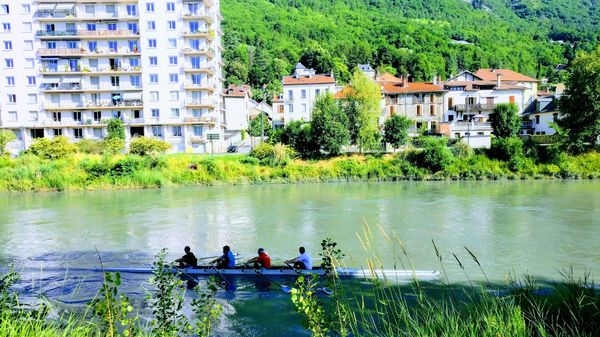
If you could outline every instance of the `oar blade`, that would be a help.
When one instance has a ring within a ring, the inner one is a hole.
[[[287,294],[290,294],[292,291],[292,289],[284,285],[281,285],[281,290]]]

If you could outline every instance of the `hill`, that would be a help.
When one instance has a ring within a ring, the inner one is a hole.
[[[476,0],[470,1],[454,0],[222,0],[224,38],[227,79],[229,83],[249,83],[256,88],[266,84],[270,91],[277,91],[280,84],[281,76],[289,74],[298,60],[322,72],[333,71],[340,81],[348,80],[353,67],[358,63],[367,63],[411,76],[415,80],[430,80],[434,74],[445,78],[464,69],[471,70],[500,67],[513,69],[533,77],[547,77],[558,80],[560,74],[553,70],[557,64],[568,64],[578,49],[590,50],[599,42],[600,12],[596,5],[597,0]]]

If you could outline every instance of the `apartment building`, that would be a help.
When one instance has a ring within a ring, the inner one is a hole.
[[[26,149],[35,138],[65,136],[75,141],[82,139],[101,139],[105,136],[107,120],[118,117],[125,122],[127,141],[136,136],[157,137],[171,143],[173,152],[216,152],[224,150],[224,120],[220,17],[218,0],[143,1],[131,0],[113,0],[109,1],[73,0],[69,1],[45,0],[15,2],[0,0],[0,30],[2,74],[0,85],[0,128],[13,129],[18,136],[12,147],[13,151]]]
[[[316,74],[315,69],[308,69],[300,63],[297,63],[293,76],[285,76],[282,81],[283,93],[278,99],[283,107],[284,123],[287,124],[291,122],[300,120],[311,121],[314,102],[320,94],[330,93],[334,94],[336,90],[336,82],[333,74]],[[274,104],[277,110],[280,104]]]

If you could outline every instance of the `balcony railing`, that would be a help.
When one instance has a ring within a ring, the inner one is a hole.
[[[40,48],[37,53],[41,56],[93,56],[108,55],[106,56],[115,55],[140,55],[139,50],[135,49],[132,51],[127,48],[123,48],[118,50],[100,49],[96,51],[89,51],[83,48],[76,49],[66,48],[59,48],[55,49],[49,48]]]
[[[112,101],[90,102],[82,102],[74,103],[76,102],[66,103],[46,103],[44,107],[49,110],[62,109],[77,109],[100,108],[119,108],[142,107],[144,103],[140,100],[130,100],[128,101],[116,102]]]
[[[80,66],[74,69],[69,67],[68,65],[59,65],[56,69],[54,68],[43,67],[40,71],[43,74],[68,73],[79,73],[83,74],[90,73],[88,74],[107,73],[134,73],[141,72],[141,67],[128,67],[110,68],[110,67],[99,69],[90,69],[86,67],[82,67]]]
[[[187,123],[195,124],[195,123],[199,124],[208,123],[216,123],[217,120],[216,117],[208,116],[203,116],[201,117],[188,117],[184,118],[184,122]]]
[[[471,111],[490,111],[495,109],[496,108],[496,104],[480,104],[476,103],[478,104],[462,104],[454,105],[453,110],[458,112]]]
[[[468,122],[460,121],[457,121],[450,123],[451,129],[453,131],[457,131],[459,130],[466,131],[473,130],[471,131],[480,130],[491,130],[492,128],[491,123],[487,122],[474,122],[476,121]]]

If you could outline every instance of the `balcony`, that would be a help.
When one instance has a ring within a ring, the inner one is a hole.
[[[208,23],[212,23],[213,21],[212,15],[210,12],[206,11],[202,11],[190,12],[188,11],[183,14],[183,20],[203,20]]]
[[[457,112],[474,111],[492,111],[496,108],[496,104],[457,104],[459,105],[454,105],[452,109],[453,110]]]
[[[71,30],[49,31],[40,30],[35,34],[43,40],[46,39],[56,39],[57,37],[61,38],[78,39],[90,40],[97,39],[124,39],[139,38],[139,33],[133,32],[128,29],[120,29],[116,30]]]
[[[208,30],[200,31],[201,30],[193,32],[187,31],[183,33],[183,37],[186,38],[204,38],[210,41],[214,40],[215,34],[216,33],[212,30]]]
[[[127,86],[129,87],[121,86],[107,86],[103,87],[95,86],[78,86],[60,85],[58,86],[46,85],[42,87],[42,92],[46,94],[59,93],[79,93],[84,92],[95,93],[112,92],[119,91],[123,92],[142,91],[142,87],[137,87]]]
[[[214,92],[215,90],[215,83],[211,81],[212,82],[205,83],[195,84],[188,82],[184,85],[185,90],[194,91],[207,91]]]
[[[144,106],[142,100],[132,100],[130,101],[125,101],[117,103],[113,101],[91,102],[83,102],[53,103],[47,103],[44,105],[44,109],[49,111],[68,110],[115,110],[138,109]]]
[[[193,144],[199,144],[206,143],[207,141],[206,137],[204,135],[202,136],[191,136],[190,138],[190,142]]]
[[[218,123],[216,117],[206,116],[202,116],[204,117],[188,117],[184,118],[184,123],[193,124],[214,124]]]
[[[207,49],[200,49],[184,48],[183,50],[183,54],[186,55],[204,55],[208,57],[209,58],[213,58],[214,56],[214,49],[211,48]]]
[[[491,131],[492,129],[491,123],[487,122],[477,122],[473,121],[473,122],[456,121],[451,123],[450,124],[452,132],[457,131]]]
[[[194,68],[190,68],[188,67],[184,68],[184,72],[189,73],[204,73],[212,75],[214,75],[216,68],[211,66],[212,67],[208,67],[204,66],[206,67]]]
[[[67,57],[81,57],[120,56],[138,56],[142,54],[138,50],[130,51],[129,49],[125,48],[117,50],[101,49],[96,50],[98,51],[89,51],[84,48],[75,49],[65,48],[49,49],[51,48],[39,48],[38,51],[38,55],[44,57],[44,56]]]
[[[39,22],[79,22],[92,21],[96,22],[107,21],[121,21],[125,22],[130,21],[139,21],[139,16],[135,15],[128,15],[125,13],[106,13],[101,16],[93,15],[87,16],[79,15],[74,12],[38,12],[35,16]]]
[[[44,75],[81,75],[85,76],[108,75],[141,74],[141,67],[112,68],[90,69],[86,67],[74,69],[69,68],[66,64],[64,69],[60,70],[60,65],[57,69],[47,68],[45,67],[40,70],[40,73]]]
[[[87,4],[98,3],[98,0],[73,0],[69,1],[72,2],[82,4]],[[38,5],[39,4],[46,3],[62,3],[65,1],[63,0],[37,0]],[[140,0],[110,0],[110,3],[136,3]]]
[[[143,118],[134,118],[132,119],[127,119],[125,120],[125,124],[130,125],[142,125],[146,123],[145,119]]]

